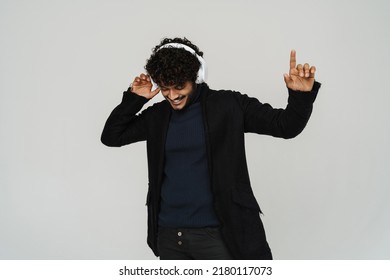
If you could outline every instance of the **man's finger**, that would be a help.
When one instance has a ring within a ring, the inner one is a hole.
[[[314,66],[313,65],[310,69],[310,78],[314,78],[315,77],[316,67]]]
[[[291,50],[290,55],[290,69],[294,69],[296,66],[296,52],[293,48],[293,50]]]
[[[305,63],[303,67],[304,69],[304,73],[306,78],[308,78],[310,75],[310,69],[309,71],[310,67],[308,63]]]
[[[140,82],[140,78],[138,76],[134,79],[133,84],[138,84]]]
[[[303,66],[300,64],[298,64],[297,69],[300,77],[304,77],[304,75]]]
[[[160,90],[159,86],[158,88],[157,88],[151,92],[153,96],[157,95]]]

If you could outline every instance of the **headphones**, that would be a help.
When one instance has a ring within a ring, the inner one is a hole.
[[[206,82],[206,63],[204,59],[199,55],[193,49],[188,46],[184,44],[178,43],[169,43],[160,47],[157,51],[157,52],[162,49],[165,48],[170,47],[177,48],[181,48],[195,55],[201,64],[197,75],[196,85],[201,83]],[[156,89],[158,86],[152,79],[152,90]]]

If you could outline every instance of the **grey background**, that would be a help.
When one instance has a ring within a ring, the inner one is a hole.
[[[186,36],[204,51],[209,71],[208,82],[211,88],[238,90],[277,107],[285,107],[287,98],[283,74],[288,71],[290,50],[295,47],[299,63],[309,62],[318,68],[317,79],[324,84],[315,104],[313,115],[304,132],[295,139],[285,140],[256,135],[246,135],[248,161],[254,192],[265,214],[263,218],[269,242],[276,259],[390,259],[390,253],[390,176],[388,171],[390,162],[389,90],[390,8],[388,1],[305,0],[289,1],[185,1],[181,0],[151,1],[2,1],[0,8],[0,259],[156,259],[146,244],[146,206],[147,169],[145,143],[139,143],[119,148],[109,148],[100,143],[100,134],[106,119],[134,77],[141,72],[151,50],[163,37]]]

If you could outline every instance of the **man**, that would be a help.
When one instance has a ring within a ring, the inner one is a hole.
[[[137,76],[128,90],[124,92],[122,101],[113,111],[106,122],[101,139],[105,145],[118,147],[139,141],[146,141],[147,147],[149,188],[147,197],[148,217],[148,244],[159,259],[272,259],[271,251],[267,242],[262,222],[259,215],[261,210],[252,192],[245,155],[244,132],[251,132],[285,138],[293,138],[303,130],[312,112],[312,106],[321,85],[314,80],[316,68],[307,64],[296,64],[296,52],[291,50],[289,73],[283,75],[289,93],[288,104],[285,109],[274,109],[268,104],[260,103],[257,99],[232,91],[218,91],[210,89],[205,82],[205,65],[202,52],[187,39],[175,38],[163,40],[154,50],[145,67],[147,73]],[[161,92],[166,100],[157,103],[138,114],[144,104]]]

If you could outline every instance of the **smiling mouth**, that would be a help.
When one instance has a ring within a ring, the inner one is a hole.
[[[168,98],[172,104],[177,105],[181,103],[181,101],[186,97],[184,96],[180,96],[174,99],[173,100]]]

